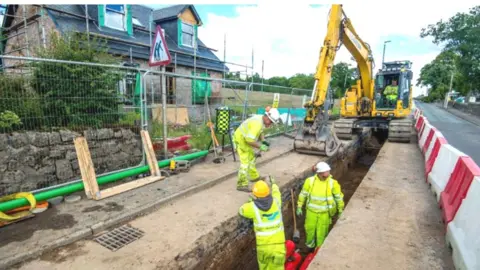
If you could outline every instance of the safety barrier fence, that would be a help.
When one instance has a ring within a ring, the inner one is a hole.
[[[469,156],[450,145],[441,132],[431,125],[420,109],[416,108],[414,112],[415,128],[418,133],[418,145],[425,158],[425,178],[436,198],[442,212],[442,216],[446,229],[446,242],[452,249],[453,261],[456,269],[480,269],[480,231],[478,209],[480,209],[480,168]]]
[[[223,79],[221,73],[210,70],[196,70],[180,67],[163,71],[128,66],[2,55],[0,59],[10,64],[0,74],[0,196],[23,191],[39,192],[81,181],[73,143],[73,137],[83,136],[88,140],[96,173],[99,177],[146,165],[146,161],[139,134],[141,130],[148,130],[159,159],[168,159],[174,152],[194,149],[201,150],[207,149],[212,140],[207,122],[216,123],[216,109],[228,107],[231,111],[230,127],[233,131],[241,121],[253,114],[262,113],[266,106],[276,104],[281,114],[283,124],[267,129],[267,136],[277,135],[296,130],[302,125],[305,112],[303,105],[311,96],[312,90]],[[227,135],[224,144],[230,144]]]

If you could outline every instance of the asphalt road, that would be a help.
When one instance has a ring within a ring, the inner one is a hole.
[[[428,121],[442,133],[449,143],[472,158],[477,164],[480,164],[480,127],[474,124],[456,116],[445,110],[436,106],[435,104],[430,104],[417,101],[414,104],[423,111],[423,114],[427,117]]]

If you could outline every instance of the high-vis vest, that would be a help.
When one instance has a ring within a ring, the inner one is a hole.
[[[334,189],[335,185],[339,185],[334,180],[331,175],[324,181],[315,179],[319,177],[315,175],[306,179],[305,183],[308,183],[308,187],[302,189],[299,200],[300,208],[303,204],[303,203],[306,198],[306,208],[311,211],[318,213],[329,212],[331,216],[335,215],[337,211],[337,205],[343,212],[343,194],[340,192],[334,195]]]
[[[254,227],[254,231],[256,236],[256,242],[257,246],[273,244],[280,244],[285,243],[285,236],[282,215],[281,210],[281,206],[277,198],[274,198],[272,206],[268,211],[263,211],[257,208],[257,206],[253,203],[252,203],[255,216],[253,220]]]
[[[398,90],[398,86],[392,86],[390,85],[386,87],[384,93],[388,100],[396,100],[398,95],[397,94]]]
[[[234,134],[234,137],[237,142],[242,142],[243,140],[251,142],[257,141],[261,133],[262,133],[264,129],[263,118],[262,120],[263,115],[255,115],[245,120],[236,130]]]

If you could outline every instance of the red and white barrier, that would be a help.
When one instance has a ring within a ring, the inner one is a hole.
[[[419,131],[422,126],[423,122],[424,122],[424,118],[422,114],[421,116],[419,116],[415,124],[415,128],[417,132]]]
[[[427,118],[425,117],[423,117],[424,119],[420,127],[418,135],[418,139],[420,140],[423,135],[423,133],[427,124],[429,123]]]
[[[474,161],[468,156],[461,157],[457,162],[448,182],[444,190],[441,194],[440,199],[440,206],[442,209],[442,217],[446,225],[453,219],[463,200],[466,196],[471,183],[475,177],[480,176],[480,169]]]
[[[440,149],[443,144],[448,144],[447,140],[442,136],[438,136],[435,140],[435,142],[430,144],[434,146],[432,147],[430,152],[427,151],[426,155],[425,156],[425,178],[428,183],[428,176],[432,169],[437,159]]]
[[[454,219],[448,224],[446,236],[446,241],[452,248],[453,261],[456,269],[480,269],[480,216],[477,211],[480,209],[480,177],[475,177],[472,182],[465,199],[463,201],[456,214]]]
[[[443,141],[447,142],[442,133],[434,128],[434,132],[431,133],[433,134],[429,144],[424,153],[425,155],[425,162],[427,163],[430,158],[433,149],[435,145],[439,138],[443,138],[442,142]],[[438,155],[438,152],[439,148],[438,148],[437,153]],[[428,142],[428,137],[427,140]],[[435,157],[436,159],[436,156]],[[433,167],[433,164],[432,165]]]
[[[466,155],[449,144],[442,144],[440,148],[439,152],[431,171],[428,175],[427,180],[431,185],[431,189],[436,195],[438,202],[440,199],[440,194],[445,188],[456,165],[458,160],[462,157],[466,157]]]
[[[428,136],[433,127],[430,123],[426,122],[425,123],[424,127],[419,138],[418,144],[420,149],[423,150],[425,144]]]

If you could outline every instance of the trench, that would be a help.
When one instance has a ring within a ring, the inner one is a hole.
[[[234,215],[212,230],[196,240],[191,249],[185,251],[177,255],[167,268],[172,269],[258,269],[256,254],[256,243],[251,221]],[[384,142],[387,135],[385,132],[374,132],[364,131],[361,136],[352,140],[349,144],[344,145],[337,155],[326,160],[332,168],[331,173],[340,184],[344,195],[344,200],[347,206],[350,199],[374,162],[380,149]],[[290,190],[293,189],[296,201],[305,179],[313,174],[311,167],[305,167],[300,174],[296,175],[289,181],[281,185],[282,199],[282,214],[286,239],[292,240],[294,229],[293,215]],[[304,217],[297,219],[297,228],[302,236],[296,247],[304,259],[308,252],[305,243]],[[333,218],[331,227],[335,226],[336,218]],[[312,162],[320,159],[312,156]]]
[[[387,135],[384,131],[373,132],[372,136],[365,140],[358,149],[353,150],[350,154],[342,158],[337,158],[334,162],[330,162],[332,169],[332,174],[341,186],[344,196],[345,206],[346,206],[374,162]],[[230,260],[230,264],[227,263],[223,265],[224,269],[233,269],[237,270],[250,269],[258,269],[255,246],[255,239],[253,233],[249,233],[248,237],[243,237],[244,239],[239,239],[235,245],[239,247],[244,245],[239,243],[247,241],[248,243],[240,257],[234,260]],[[287,240],[292,240],[294,229],[292,206],[291,202],[290,189],[282,189],[282,193],[283,205],[282,210],[285,229],[285,235]],[[301,240],[295,245],[304,260],[309,251],[305,244],[304,217],[296,219],[297,228],[300,232]],[[297,189],[294,191],[296,200],[303,184],[303,178],[299,184]],[[337,215],[332,220],[331,230],[335,225],[337,220]],[[218,269],[214,267],[210,269]]]

